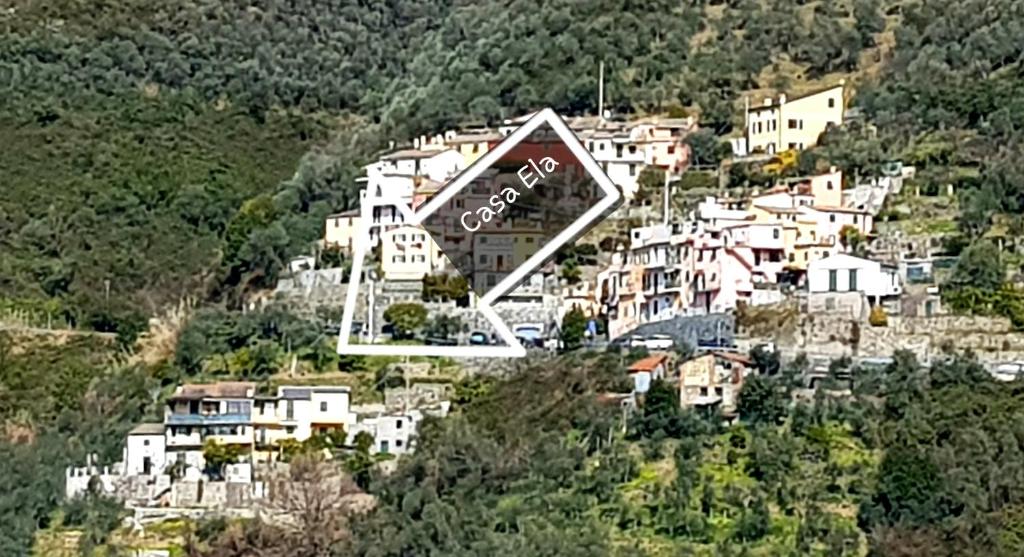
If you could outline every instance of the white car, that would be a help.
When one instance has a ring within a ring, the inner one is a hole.
[[[655,334],[645,338],[643,345],[652,350],[667,350],[672,349],[674,345],[674,341],[671,336],[662,334]]]

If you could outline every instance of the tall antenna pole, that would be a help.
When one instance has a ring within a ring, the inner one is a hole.
[[[604,118],[604,61],[602,60],[599,64],[599,88],[598,111],[599,121],[603,122]]]

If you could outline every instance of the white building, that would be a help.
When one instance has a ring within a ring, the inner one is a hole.
[[[137,426],[128,433],[126,440],[124,452],[124,471],[126,475],[143,475],[147,476],[163,473],[167,464],[166,441],[166,429],[163,423],[145,423]]]
[[[407,281],[422,280],[424,276],[443,270],[447,263],[447,259],[428,233],[422,228],[409,225],[403,225],[388,229],[382,234],[381,245],[381,269],[386,280]]]
[[[811,294],[845,292],[860,292],[875,304],[885,298],[899,296],[903,289],[897,268],[874,261],[845,254],[836,254],[827,258],[810,262],[808,266],[808,290]]]
[[[416,433],[420,423],[428,416],[445,417],[450,409],[450,402],[442,401],[428,406],[415,408],[405,408],[376,404],[359,405],[353,408],[359,419],[352,427],[349,439],[353,441],[356,435],[363,432],[368,433],[375,439],[371,452],[389,454],[405,454],[414,450],[416,441]]]
[[[421,176],[440,182],[445,182],[463,169],[464,159],[456,149],[403,149],[382,156],[378,161],[366,167],[368,177],[372,183],[375,177],[388,175],[412,177]],[[407,193],[411,196],[411,188]]]
[[[853,208],[818,206],[806,207],[799,207],[800,213],[806,218],[815,220],[816,224],[817,239],[836,245],[841,242],[843,228],[849,226],[856,230],[863,236],[869,236],[873,230],[873,216],[868,212]]]

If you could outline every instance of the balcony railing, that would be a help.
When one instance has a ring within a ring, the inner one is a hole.
[[[251,414],[247,413],[233,413],[229,414],[211,414],[207,415],[197,414],[170,414],[166,416],[165,424],[170,426],[177,425],[194,426],[217,425],[229,425],[246,424],[251,422]]]

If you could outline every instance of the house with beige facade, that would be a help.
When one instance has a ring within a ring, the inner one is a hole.
[[[844,117],[844,81],[841,80],[837,85],[802,95],[790,98],[783,94],[776,99],[770,98],[764,99],[760,106],[751,106],[748,99],[745,114],[745,125],[746,151],[750,153],[760,153],[773,154],[787,150],[802,150],[816,145],[821,134],[828,129],[842,124]]]

